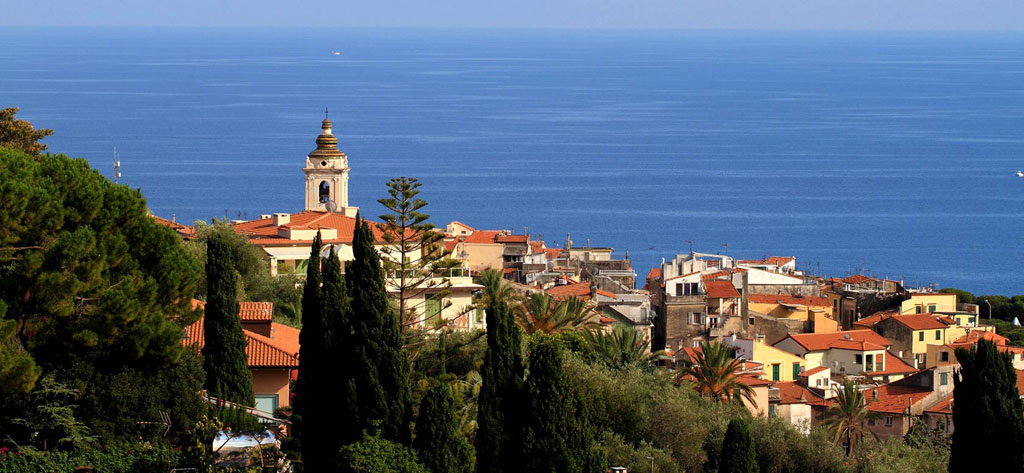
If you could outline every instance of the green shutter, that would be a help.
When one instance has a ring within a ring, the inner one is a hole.
[[[779,381],[780,379],[780,365],[778,364],[774,364],[773,367],[773,381]]]
[[[793,380],[795,381],[799,378],[800,372],[800,367],[799,363],[793,363]]]

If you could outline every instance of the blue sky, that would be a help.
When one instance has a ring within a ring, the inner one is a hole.
[[[300,0],[174,0],[170,1],[108,0],[44,0],[34,1],[0,0],[0,26],[94,26],[365,27],[556,28],[640,28],[828,30],[1017,30],[1024,28],[1024,0],[578,0],[344,0],[322,1]]]

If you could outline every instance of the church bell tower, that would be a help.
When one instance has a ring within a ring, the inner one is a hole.
[[[316,138],[317,148],[308,154],[303,170],[305,174],[305,202],[304,211],[328,211],[354,217],[358,208],[348,206],[348,174],[349,170],[347,156],[337,148],[338,140],[332,133],[332,126],[325,109],[325,118],[322,123],[322,133]]]

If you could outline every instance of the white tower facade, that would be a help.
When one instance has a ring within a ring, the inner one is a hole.
[[[355,216],[359,208],[348,206],[348,173],[349,169],[347,156],[337,148],[338,140],[332,133],[332,125],[329,119],[325,118],[322,123],[322,133],[316,138],[317,148],[308,155],[303,170],[305,174],[305,202],[304,211],[319,211],[340,213],[347,216]]]

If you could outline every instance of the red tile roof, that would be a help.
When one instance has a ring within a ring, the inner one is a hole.
[[[779,390],[779,404],[804,404],[822,406],[826,405],[826,401],[812,391],[801,385],[795,382],[776,382],[771,385]]]
[[[886,369],[878,371],[867,372],[863,373],[868,376],[879,376],[897,374],[908,374],[917,372],[919,370],[905,362],[890,351],[886,351],[883,355],[883,365]]]
[[[242,321],[264,321],[268,322],[272,320],[273,316],[273,302],[239,302],[239,315]]]
[[[704,283],[706,297],[711,298],[739,298],[740,294],[730,281],[708,281]]]
[[[763,379],[753,375],[740,375],[736,377],[736,381],[741,383],[752,387],[767,386],[771,386],[772,382],[768,380]]]
[[[953,395],[952,393],[947,396],[931,407],[925,410],[926,413],[945,414],[952,415]]]
[[[854,326],[862,327],[867,329],[871,329],[877,323],[888,318],[899,314],[899,309],[889,309],[877,312],[869,316],[853,322]]]
[[[737,264],[758,265],[769,265],[782,266],[796,259],[795,257],[788,257],[772,256],[765,259],[737,260]]]
[[[863,391],[867,402],[866,406],[868,410],[882,413],[899,414],[904,412],[913,405],[921,401],[931,394],[932,390],[927,388],[887,384]]]
[[[649,272],[646,279],[649,280],[656,280],[661,278],[662,273],[660,268],[652,268]]]
[[[542,241],[530,241],[531,253],[535,254],[545,253],[545,243]]]
[[[290,223],[280,226],[274,226],[272,217],[233,224],[235,231],[248,237],[251,243],[258,246],[293,245],[309,244],[313,240],[293,240],[278,235],[278,228],[304,229],[332,228],[337,230],[337,238],[322,241],[326,244],[348,243],[352,242],[356,219],[336,213],[315,211],[306,211],[290,215]],[[369,222],[376,242],[383,243],[383,224],[375,222]]]
[[[560,248],[548,248],[544,250],[547,254],[548,259],[554,259],[558,257],[562,254],[562,249]]]
[[[484,243],[496,243],[496,238],[503,232],[499,230],[477,230],[465,237],[464,242],[467,243],[475,243],[479,244]]]
[[[152,214],[149,215],[156,223],[162,226],[168,227],[186,239],[194,239],[196,235],[194,227],[181,224],[174,221],[168,220]]]
[[[799,375],[801,377],[808,377],[823,371],[829,370],[829,367],[824,366],[821,366],[807,370]]]
[[[243,330],[247,343],[245,350],[250,368],[298,368],[298,343],[297,330],[272,322],[272,330],[276,337],[272,339],[248,330]],[[200,351],[204,343],[203,318],[202,318],[185,329],[184,345]]]
[[[1024,395],[1024,370],[1015,370],[1016,374],[1016,384],[1018,391],[1021,395]]]
[[[828,333],[812,334],[792,334],[782,340],[772,345],[775,346],[787,339],[792,339],[808,351],[823,351],[831,348],[834,343],[847,340],[846,336],[850,336],[849,340],[867,342],[884,347],[888,347],[892,345],[890,341],[870,330],[853,330]]]
[[[886,350],[886,347],[879,344],[867,341],[845,340],[837,340],[830,344],[829,348],[834,349],[840,349],[858,351]]]
[[[843,279],[842,278],[842,282],[849,284],[855,284],[853,285],[861,284],[868,281],[876,280],[865,276],[864,275],[856,274]]]
[[[980,339],[988,340],[999,346],[1004,346],[1008,344],[1009,338],[999,335],[994,332],[977,330],[971,330],[966,335],[954,340],[954,343],[977,343]]]
[[[754,303],[771,304],[775,303],[793,305],[801,305],[819,307],[828,307],[831,305],[827,298],[823,297],[792,295],[758,294],[748,294],[748,303]]]
[[[585,300],[589,300],[591,295],[591,282],[582,282],[556,286],[544,291],[556,299],[565,299],[571,297],[577,297]]]
[[[495,238],[495,242],[502,243],[527,243],[529,237],[526,235],[500,235]]]
[[[740,273],[748,271],[739,267],[738,269],[729,269],[707,274],[701,275],[701,280],[704,281],[714,280],[724,278],[730,276],[734,273]]]
[[[892,319],[901,324],[913,330],[945,329],[949,326],[938,319],[938,318],[932,315],[921,313],[923,314],[912,314],[893,316]]]

